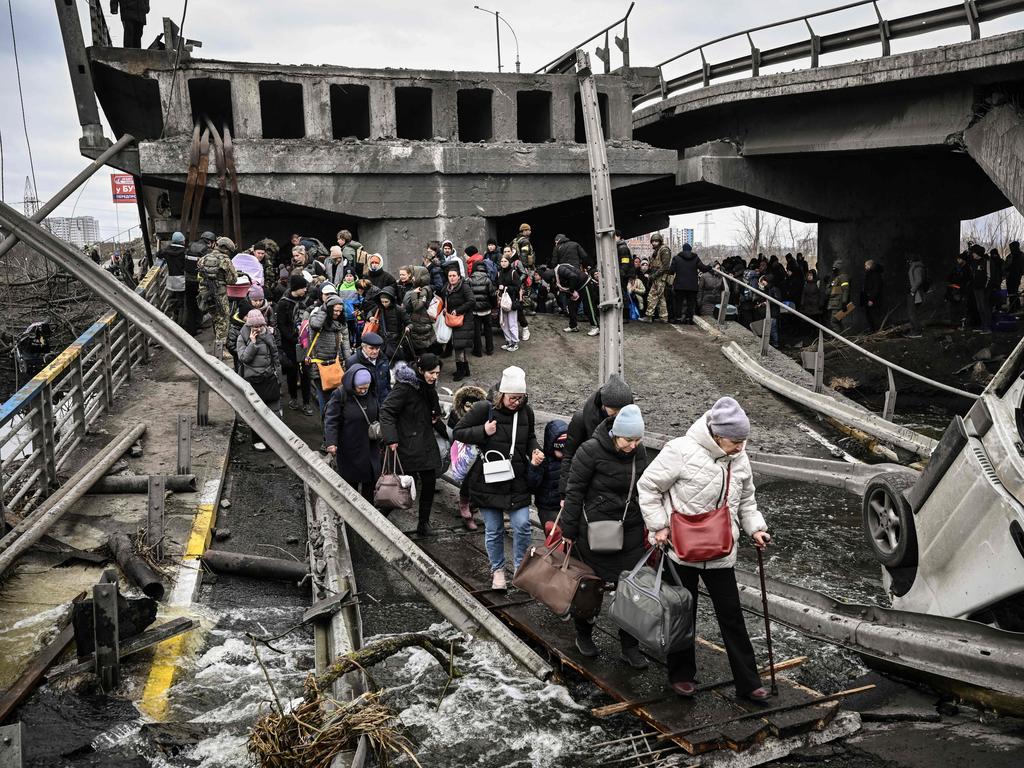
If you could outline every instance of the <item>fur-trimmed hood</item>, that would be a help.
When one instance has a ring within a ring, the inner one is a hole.
[[[480,387],[473,385],[467,385],[459,388],[455,393],[453,397],[452,411],[460,418],[465,415],[473,404],[487,397],[487,393]]]

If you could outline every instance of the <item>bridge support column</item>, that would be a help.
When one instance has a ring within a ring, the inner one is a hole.
[[[451,240],[456,244],[457,252],[462,256],[462,248],[472,243],[481,251],[485,250],[486,239],[495,235],[495,227],[485,217],[456,217],[458,218],[386,219],[362,222],[358,226],[358,239],[371,252],[379,252],[385,257],[384,267],[395,276],[400,267],[411,264],[420,266],[426,243],[432,240]]]
[[[940,285],[950,270],[959,247],[960,223],[955,217],[945,216],[919,217],[867,217],[849,221],[822,222],[818,226],[818,268],[823,287],[827,287],[833,262],[838,258],[844,261],[851,280],[851,301],[858,305],[864,276],[864,262],[871,258],[884,267],[883,280],[885,287],[885,312],[894,309],[887,324],[906,322],[906,298],[909,292],[906,255],[912,252],[920,255],[931,274],[933,286]],[[926,300],[926,311],[940,307],[943,301],[944,292],[934,287]],[[856,328],[866,326],[866,318],[858,311],[850,325]]]
[[[1018,211],[1024,214],[1024,116],[1012,105],[1004,104],[993,108],[975,124],[966,130],[964,137],[968,152]]]

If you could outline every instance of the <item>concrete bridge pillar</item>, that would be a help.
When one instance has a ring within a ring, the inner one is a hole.
[[[446,239],[452,240],[459,254],[466,245],[472,244],[484,252],[487,238],[495,236],[495,226],[484,217],[456,217],[458,218],[387,219],[359,222],[357,231],[358,239],[368,251],[381,253],[384,258],[384,268],[395,275],[398,269],[406,265],[421,265],[426,243],[432,240],[442,241]]]
[[[914,216],[884,217],[876,216],[847,221],[826,221],[818,224],[818,268],[823,287],[827,287],[835,259],[843,259],[851,279],[851,301],[858,305],[864,274],[864,262],[871,258],[884,266],[885,298],[885,311],[893,310],[886,325],[907,321],[906,298],[909,292],[906,256],[912,252],[919,254],[930,272],[933,286],[926,300],[924,319],[931,310],[941,310],[944,294],[941,287],[954,262],[955,256],[959,250],[960,221],[947,215],[926,217]],[[858,311],[850,325],[859,329],[867,324],[863,313]]]

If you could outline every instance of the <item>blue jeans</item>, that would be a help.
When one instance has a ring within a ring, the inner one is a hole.
[[[485,524],[485,545],[492,573],[505,567],[503,511],[492,508],[480,508]],[[514,570],[517,570],[531,541],[531,526],[529,518],[529,506],[508,511],[510,523],[513,531],[513,548]]]

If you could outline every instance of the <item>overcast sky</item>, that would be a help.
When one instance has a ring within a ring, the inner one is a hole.
[[[290,0],[287,4],[262,0],[190,0],[184,34],[204,42],[196,56],[227,60],[488,71],[496,70],[494,16],[474,9],[473,2],[450,0],[381,0],[356,4],[334,0]],[[78,152],[79,127],[53,0],[11,0],[29,133],[39,197],[45,200],[86,163]],[[628,22],[633,65],[653,65],[697,44],[751,27],[826,9],[840,0],[732,0],[726,3],[703,0],[638,0]],[[517,33],[523,72],[535,70],[621,16],[630,4],[621,0],[562,1],[558,0],[518,0],[514,3],[486,0],[485,7],[499,11]],[[9,14],[0,12],[0,86],[3,157],[3,200],[20,207],[30,169],[17,89]],[[59,208],[56,215],[91,215],[100,219],[104,238],[138,223],[133,205],[112,205],[108,173],[97,174],[82,194]],[[823,34],[874,22],[870,5],[813,20],[815,32]],[[142,43],[147,46],[159,32],[164,15],[180,23],[184,0],[150,0],[151,10]],[[893,43],[893,53],[970,39],[967,26]],[[895,18],[947,4],[949,0],[878,0],[884,17]],[[802,22],[754,34],[755,41],[762,49],[806,37]],[[734,225],[731,209],[712,213],[711,241],[732,242]],[[714,46],[706,51],[710,61],[727,59],[746,50],[743,38]],[[1020,28],[1024,15],[1018,14],[982,25],[985,36]],[[507,27],[501,26],[502,64],[512,70],[516,46]],[[878,55],[876,46],[822,59],[823,64]],[[694,227],[702,240],[704,215],[675,216],[672,225]],[[670,75],[700,66],[693,55],[666,73]],[[86,0],[78,0],[87,44],[90,38]],[[115,45],[121,41],[120,21],[107,15]],[[613,50],[613,66],[620,64],[619,51]]]

